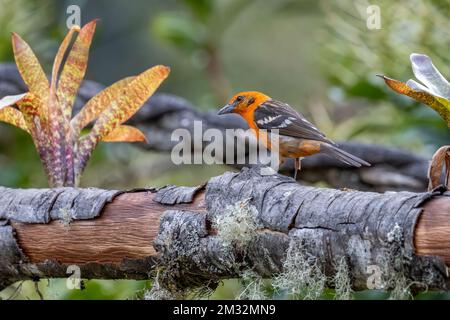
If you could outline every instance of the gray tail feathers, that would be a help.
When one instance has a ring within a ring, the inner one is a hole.
[[[337,147],[330,144],[325,143],[321,143],[321,152],[333,158],[335,158],[348,165],[356,167],[366,166],[370,166],[370,163],[367,162]]]

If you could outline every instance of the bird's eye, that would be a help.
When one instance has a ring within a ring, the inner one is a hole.
[[[238,96],[235,101],[239,103],[243,101],[244,97],[242,96]]]

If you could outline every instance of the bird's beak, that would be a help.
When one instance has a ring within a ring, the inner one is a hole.
[[[233,112],[236,106],[235,104],[228,104],[226,105],[218,111],[218,115],[221,115],[231,113]]]

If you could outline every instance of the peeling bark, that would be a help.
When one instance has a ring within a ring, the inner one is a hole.
[[[205,185],[201,185],[196,187],[184,187],[176,186],[170,185],[172,186],[167,186],[160,189],[157,191],[154,201],[155,201],[161,204],[167,205],[171,205],[185,203],[189,203],[193,202],[195,195],[205,187]]]
[[[450,197],[441,189],[426,193],[397,192],[379,193],[325,189],[301,186],[291,178],[280,175],[262,176],[258,167],[235,173],[229,172],[211,179],[203,187],[171,187],[125,192],[74,188],[21,190],[2,188],[0,194],[0,289],[20,279],[34,279],[66,276],[67,265],[80,265],[82,278],[143,279],[158,275],[160,285],[173,291],[204,287],[214,288],[221,279],[239,277],[248,269],[263,277],[271,277],[282,273],[288,247],[293,244],[313,258],[328,278],[333,277],[336,261],[343,259],[347,262],[353,289],[366,289],[369,274],[366,267],[377,264],[386,275],[400,275],[419,288],[446,290],[448,280],[446,263],[450,264]],[[435,233],[438,228],[448,232]],[[246,217],[247,212],[255,216]]]
[[[111,202],[114,197],[122,192],[121,191],[109,190],[105,190],[94,188],[87,188],[83,189],[73,188],[37,189],[13,189],[0,187],[1,200],[0,205],[0,220],[7,220],[12,219],[26,223],[48,223],[53,220],[61,220],[68,224],[73,220],[92,219],[98,216],[107,202]]]
[[[19,246],[15,238],[15,232],[9,221],[18,221],[29,224],[47,224],[54,220],[60,220],[64,224],[68,225],[75,220],[95,219],[99,214],[105,205],[121,192],[112,190],[63,188],[53,189],[12,189],[0,187],[0,283],[0,289],[24,277],[34,279],[49,275],[53,277],[67,277],[66,268],[54,261],[47,261],[37,265],[30,262]],[[90,277],[101,276],[102,272],[95,272],[93,268],[89,268]],[[101,267],[107,269],[107,265]]]
[[[349,265],[354,287],[361,289],[366,287],[367,273],[367,266],[374,265],[386,267],[391,273],[394,266],[386,265],[393,245],[402,252],[403,265],[407,278],[434,288],[446,288],[446,267],[441,258],[416,256],[414,252],[413,237],[417,220],[422,210],[420,206],[431,197],[442,194],[442,190],[437,190],[433,193],[416,194],[407,192],[387,193],[383,194],[353,191],[346,191],[301,187],[291,179],[278,175],[268,177],[259,175],[257,170],[245,170],[238,174],[227,173],[209,181],[205,198],[209,220],[223,213],[223,208],[229,206],[243,198],[251,199],[249,204],[255,206],[264,229],[277,231],[287,235],[290,242],[293,238],[301,243],[308,253],[315,257],[327,275],[331,276],[334,271],[334,265],[338,258],[344,257]],[[392,239],[396,227],[400,228],[400,238]],[[262,260],[257,265],[265,265]],[[269,237],[274,237],[272,232]],[[268,269],[269,265],[262,268]]]

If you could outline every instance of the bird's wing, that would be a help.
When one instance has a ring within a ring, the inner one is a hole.
[[[273,100],[268,100],[255,109],[254,114],[254,119],[255,123],[259,129],[263,129],[270,131],[274,129],[278,129],[280,135],[288,136],[303,139],[322,141],[327,143],[334,144],[333,142],[326,138],[324,134],[317,129],[314,125],[307,120],[299,113],[293,109],[288,104]]]

